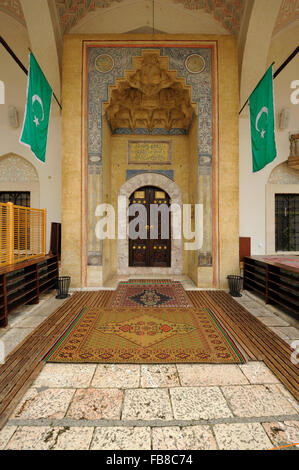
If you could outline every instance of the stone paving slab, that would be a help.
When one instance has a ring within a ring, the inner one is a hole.
[[[222,387],[222,390],[226,399],[235,416],[242,417],[257,417],[272,416],[286,414],[294,414],[296,411],[287,398],[283,396],[279,389],[274,385],[252,385],[248,386],[226,386]]]
[[[151,429],[148,427],[113,427],[115,428],[107,427],[103,427],[101,428],[96,428],[91,446],[91,450],[151,450]]]
[[[1,340],[4,344],[5,352],[5,357],[9,355],[31,332],[36,328],[34,327],[29,327],[27,328],[13,328],[7,331],[4,330],[3,336],[2,334],[1,336]]]
[[[176,365],[161,364],[163,365],[141,365],[141,387],[144,388],[171,387],[175,387],[180,386],[179,376]]]
[[[72,428],[58,427],[54,428],[48,427],[19,427],[6,446],[6,450],[88,450],[91,442],[94,430],[91,428]]]
[[[183,388],[178,388],[170,389],[170,393],[173,409],[175,419],[192,419],[190,420],[225,418],[233,416],[219,387],[185,387]]]
[[[295,447],[299,449],[299,421],[287,421],[285,422],[277,422],[263,423],[263,426],[267,434],[273,443],[275,447],[279,447],[293,444],[297,444]]]
[[[217,364],[178,364],[177,367],[182,387],[183,386],[189,387],[198,386],[214,386],[227,385],[248,384],[249,382],[238,365],[225,365],[225,366]]]
[[[129,388],[138,388],[140,380],[140,365],[112,364],[98,364],[96,368],[95,374],[93,378],[91,386],[95,388],[118,388],[122,389]]]
[[[14,331],[21,328],[35,328],[39,325],[45,320],[45,316],[34,314],[30,314],[28,315],[20,321],[15,324],[13,328]]]
[[[153,450],[217,450],[217,445],[211,429],[209,426],[189,426],[187,427],[165,427],[161,428],[157,427],[152,429],[152,441]]]
[[[5,426],[0,432],[0,450],[6,449],[5,448],[5,447],[14,433],[17,428],[17,426]]]
[[[67,413],[66,417],[77,419],[86,419],[90,420],[97,419],[106,419],[108,420],[119,419],[121,414],[121,408],[123,397],[123,392],[117,389],[100,389],[91,388],[87,389],[78,389],[75,394]]]
[[[272,316],[274,317],[258,317],[259,320],[267,326],[278,327],[282,326],[283,327],[288,327],[289,325],[286,321],[276,316]]]
[[[223,424],[215,425],[213,429],[220,450],[266,450],[273,447],[271,442],[265,431],[260,423],[243,423],[239,424]]]
[[[250,312],[253,316],[261,320],[266,318],[270,318],[275,319],[276,317],[276,315],[272,312],[266,308],[261,307],[257,307],[253,305],[248,306],[247,304],[241,304],[244,308]]]
[[[58,389],[60,388],[53,389],[39,390],[31,387],[25,395],[17,407],[12,417],[16,419],[38,419],[47,418],[60,419],[64,417],[68,407],[76,390],[70,389]]]
[[[293,327],[270,327],[271,331],[272,330],[279,336],[283,339],[288,340],[299,340],[299,330]]]
[[[269,368],[262,362],[250,362],[239,366],[240,369],[244,374],[247,378],[251,384],[263,384],[280,383],[279,379],[275,376]]]
[[[33,384],[33,387],[66,388],[85,388],[89,387],[97,366],[94,364],[63,364],[47,363],[44,367]]]
[[[168,390],[164,389],[138,389],[134,390],[126,390],[125,393],[122,417],[123,420],[169,420],[173,419],[173,415]]]
[[[279,383],[280,384],[275,385],[275,389],[284,396],[287,400],[297,412],[298,414],[299,412],[299,403],[294,397],[286,388],[283,384]]]

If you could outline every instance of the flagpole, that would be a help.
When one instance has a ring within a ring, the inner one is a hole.
[[[299,46],[297,46],[297,47],[283,63],[275,72],[273,75],[273,79],[277,78],[277,77],[284,69],[294,58],[297,55],[299,51]],[[239,112],[239,116],[240,115],[247,104],[250,98],[251,97],[249,97]],[[252,93],[254,92],[263,78],[262,76],[262,78],[259,82],[255,88]],[[275,63],[274,61],[271,65],[273,66]]]
[[[52,89],[52,93],[54,98],[61,110],[62,110],[62,106],[58,100],[58,99],[55,94],[53,90]],[[33,54],[32,50],[29,48],[28,47],[29,52]],[[28,71],[27,74],[28,76]]]
[[[18,58],[9,46],[5,41],[1,35],[0,38],[0,42],[7,51],[19,66],[24,72],[26,74],[28,74],[28,72],[26,68]]]
[[[292,61],[299,51],[299,45],[293,52],[285,61],[278,69],[274,74],[274,79],[278,76],[285,67]]]
[[[249,101],[250,97],[254,92],[257,88],[263,79],[265,75],[269,69],[269,68],[275,64],[275,62],[273,62],[267,70],[263,76],[259,81],[258,83],[248,98],[239,112],[239,116],[240,115]]]

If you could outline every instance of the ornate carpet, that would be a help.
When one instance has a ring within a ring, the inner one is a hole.
[[[186,293],[181,283],[176,281],[170,281],[161,283],[156,281],[144,284],[144,281],[140,282],[139,281],[133,282],[120,283],[114,293],[109,306],[111,308],[124,308],[129,307],[133,308],[156,307],[170,308],[168,307],[179,308],[188,308],[193,306]]]
[[[79,313],[72,323],[43,359],[49,362],[78,363],[242,363],[246,362],[243,355],[224,328],[220,324],[211,310],[204,307],[200,309],[165,308],[125,309],[115,309],[95,307],[88,307]]]
[[[121,284],[125,283],[126,284],[128,283],[131,284],[170,284],[174,282],[176,282],[169,279],[130,279],[127,281],[121,281]]]

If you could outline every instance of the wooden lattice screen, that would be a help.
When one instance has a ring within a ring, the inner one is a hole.
[[[46,239],[46,209],[34,209],[26,207],[13,205],[12,203],[0,203],[0,266],[3,266],[16,263],[45,255],[46,249],[45,241]]]

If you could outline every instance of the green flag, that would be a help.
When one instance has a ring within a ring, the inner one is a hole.
[[[20,142],[30,147],[32,151],[40,161],[45,162],[45,158],[47,142],[48,129],[52,95],[52,90],[47,81],[40,67],[32,53],[30,53],[30,64],[28,77],[27,100],[23,126]]]
[[[251,134],[253,162],[253,172],[257,172],[273,161],[277,155],[275,137],[274,101],[273,84],[273,67],[271,66],[266,73],[250,97],[249,101],[250,105]]]

